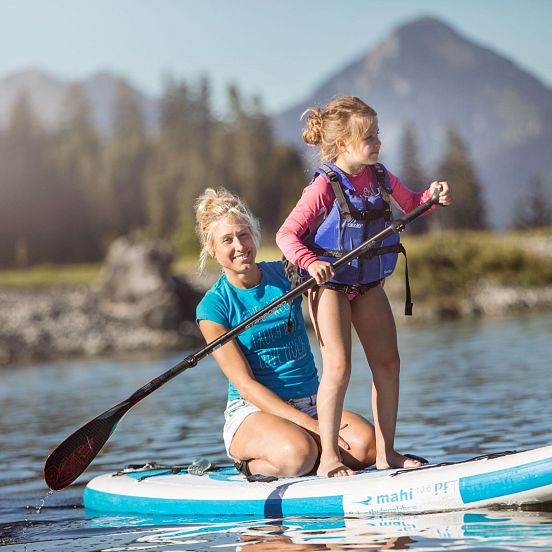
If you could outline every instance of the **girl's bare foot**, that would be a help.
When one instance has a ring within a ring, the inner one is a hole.
[[[388,453],[378,454],[376,460],[376,465],[377,469],[402,468],[413,468],[421,466],[425,463],[420,459],[406,456],[394,451]]]
[[[354,475],[355,471],[351,469],[343,464],[343,462],[338,458],[335,458],[326,460],[321,459],[317,471],[317,475],[321,477],[340,477]]]

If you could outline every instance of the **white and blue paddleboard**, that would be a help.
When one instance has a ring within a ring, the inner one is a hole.
[[[528,451],[496,454],[453,463],[426,465],[419,468],[383,470],[367,469],[352,476],[338,478],[302,477],[263,482],[250,482],[233,468],[217,468],[199,476],[168,468],[144,467],[96,477],[89,482],[84,491],[84,504],[86,508],[101,512],[189,515],[251,515],[269,517],[279,517],[303,515],[371,515],[405,513],[427,513],[495,506],[512,506],[552,502],[552,445]]]

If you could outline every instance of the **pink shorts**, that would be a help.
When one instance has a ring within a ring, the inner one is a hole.
[[[354,285],[336,283],[332,282],[326,282],[318,287],[324,287],[346,294],[349,301],[353,300],[357,297],[364,294],[371,289],[381,284],[381,280],[380,280],[366,284],[352,284]]]

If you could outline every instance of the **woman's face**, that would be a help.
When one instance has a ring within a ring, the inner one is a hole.
[[[245,274],[255,266],[255,261],[257,250],[249,225],[242,220],[231,215],[228,215],[217,222],[213,234],[213,256],[224,270],[229,270],[237,274]]]

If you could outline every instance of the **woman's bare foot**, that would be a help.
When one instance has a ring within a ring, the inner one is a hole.
[[[424,464],[421,459],[412,458],[401,454],[395,451],[388,453],[378,454],[376,460],[376,469],[403,468],[413,468],[418,467]]]
[[[317,470],[317,475],[321,477],[340,477],[354,475],[355,471],[351,469],[343,464],[343,463],[339,458],[335,458],[324,460],[321,457],[320,463]]]

